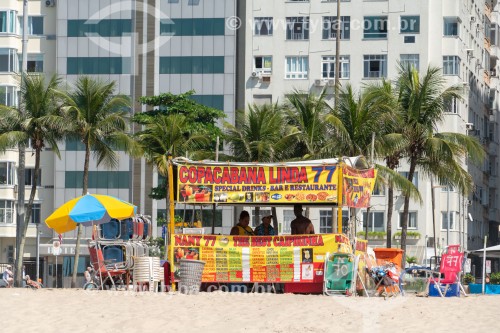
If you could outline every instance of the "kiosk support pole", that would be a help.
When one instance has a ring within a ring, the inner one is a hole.
[[[337,219],[337,225],[338,229],[337,232],[342,235],[342,213],[343,197],[342,192],[343,194],[343,170],[342,163],[339,163],[338,168],[338,176],[337,197],[338,206]]]
[[[169,208],[170,212],[169,231],[166,236],[167,238],[173,236],[175,232],[175,215],[174,207],[175,209],[174,200],[174,191],[173,172],[172,155],[169,153],[167,163],[168,163],[169,193]],[[170,265],[171,269],[171,286],[173,291],[175,291],[174,270],[174,255],[173,246],[172,242],[168,241],[168,245],[169,245],[168,249]]]

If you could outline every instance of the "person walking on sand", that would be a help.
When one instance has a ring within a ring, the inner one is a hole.
[[[314,234],[314,227],[311,221],[307,218],[302,215],[302,205],[298,204],[294,204],[294,213],[296,217],[291,223],[291,233],[292,235],[297,234]]]
[[[12,271],[11,272],[12,267],[11,265],[7,265],[6,268],[3,273],[3,279],[7,285],[8,289],[9,288],[13,287],[14,279],[14,275]]]

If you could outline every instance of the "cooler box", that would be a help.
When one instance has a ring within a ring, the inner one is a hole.
[[[375,256],[377,260],[386,260],[398,265],[399,268],[403,268],[402,262],[403,250],[395,248],[374,248]]]
[[[459,297],[460,295],[460,290],[458,284],[450,284],[446,293],[445,297]],[[432,280],[429,286],[429,296],[434,297],[440,297],[439,293],[437,289],[437,285]],[[445,290],[445,285],[441,284],[443,285],[440,285],[441,291],[443,294]]]

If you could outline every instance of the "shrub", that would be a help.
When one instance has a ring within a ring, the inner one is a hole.
[[[500,272],[495,272],[497,273],[492,273],[490,276],[490,283],[493,284],[500,284]]]
[[[471,284],[475,282],[475,278],[472,274],[468,273],[463,276],[463,283],[466,284]]]

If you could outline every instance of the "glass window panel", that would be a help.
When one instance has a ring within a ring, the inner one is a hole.
[[[401,16],[400,25],[400,32],[403,33],[419,33],[420,31],[420,16]]]

